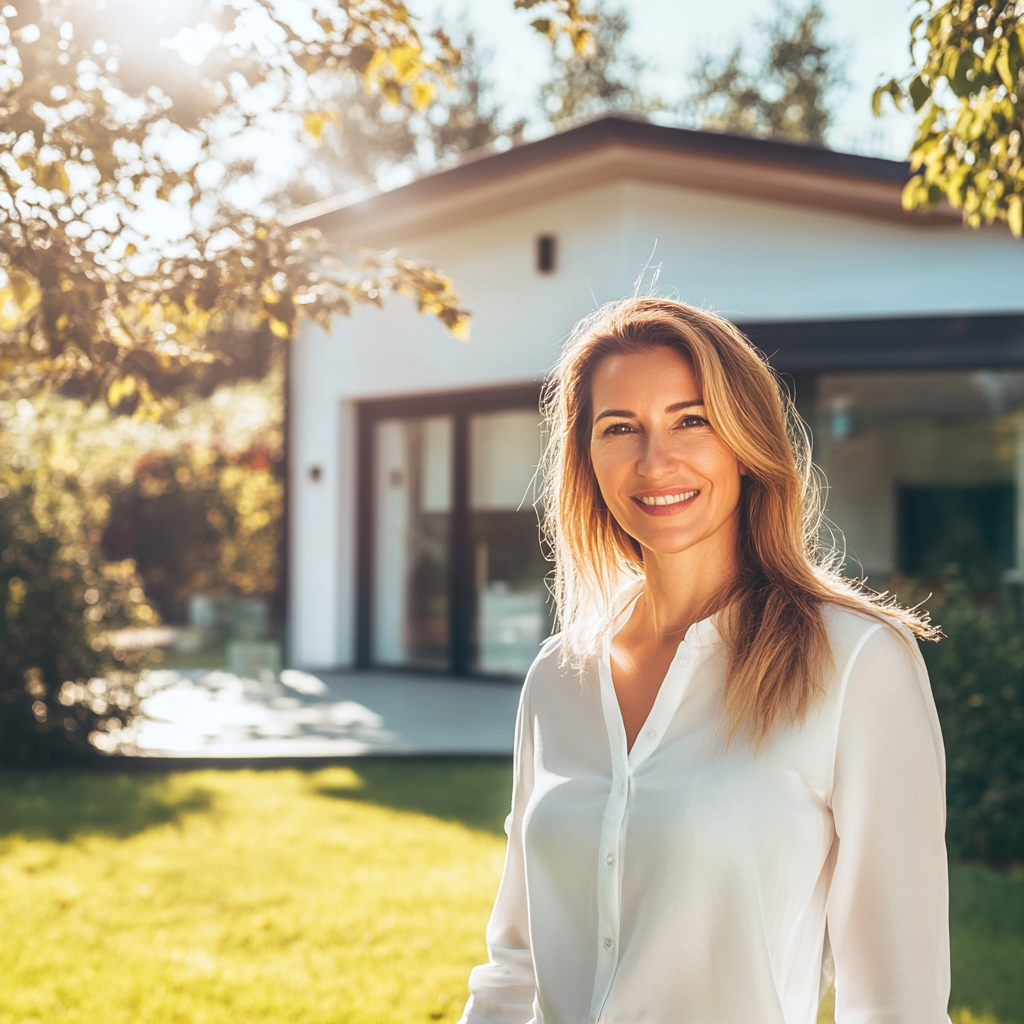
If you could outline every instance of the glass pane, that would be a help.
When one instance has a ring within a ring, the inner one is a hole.
[[[866,573],[877,587],[895,573],[932,580],[951,571],[962,574],[975,585],[994,585],[1001,578],[1024,577],[1024,372],[988,371],[940,371],[824,375],[819,380],[814,460],[825,470],[829,485],[827,516],[845,535],[850,573]]]
[[[375,537],[372,624],[372,657],[376,664],[446,669],[449,664],[449,537],[451,506],[452,423],[449,417],[383,420],[376,425],[374,442],[375,510]]]
[[[537,513],[532,504],[536,495],[535,476],[542,449],[542,435],[536,411],[509,411],[470,417],[469,513],[475,576],[471,663],[473,670],[481,673],[523,676],[536,655],[540,643],[550,632],[551,622],[544,579],[550,567],[542,555],[539,543]]]

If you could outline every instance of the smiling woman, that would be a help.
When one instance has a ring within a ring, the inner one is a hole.
[[[464,1022],[698,1021],[719,1024],[812,1024],[817,1016],[826,921],[836,967],[836,1019],[941,1024],[946,1018],[949,981],[942,743],[927,676],[913,637],[935,634],[923,617],[854,588],[816,546],[818,506],[805,431],[771,370],[735,326],[684,304],[649,298],[614,304],[577,327],[546,396],[550,431],[546,509],[556,564],[555,593],[563,632],[544,645],[526,680],[519,712],[513,796],[504,873],[487,934],[491,961],[473,970]]]

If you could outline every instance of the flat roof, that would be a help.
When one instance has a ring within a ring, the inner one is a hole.
[[[926,217],[904,212],[899,198],[910,173],[908,163],[829,150],[825,147],[658,125],[629,117],[610,115],[504,151],[483,150],[468,154],[455,166],[430,172],[403,186],[387,190],[370,188],[320,201],[289,214],[287,223],[315,225],[329,234],[381,244],[397,234],[405,236],[445,224],[451,224],[613,180],[652,181],[918,223],[959,221],[959,214],[947,208]]]

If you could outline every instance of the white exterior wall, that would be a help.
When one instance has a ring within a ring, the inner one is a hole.
[[[630,294],[645,264],[661,265],[657,292],[718,311],[733,319],[831,319],[1024,311],[1024,249],[1003,227],[971,232],[954,225],[904,224],[647,183],[622,181],[419,237],[394,240],[404,252],[433,261],[452,276],[462,301],[473,313],[472,339],[467,344],[451,337],[434,318],[416,315],[407,299],[392,298],[384,311],[365,309],[335,324],[330,336],[306,324],[295,346],[292,377],[291,465],[291,661],[298,666],[322,667],[352,663],[355,604],[355,402],[367,398],[521,383],[544,378],[573,324],[597,304]],[[544,232],[558,237],[557,272],[542,276],[534,270],[534,238]],[[964,266],[986,266],[985,289],[964,291]],[[321,466],[320,481],[310,479],[310,467]]]

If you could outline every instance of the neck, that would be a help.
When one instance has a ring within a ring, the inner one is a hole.
[[[636,610],[643,624],[644,631],[661,640],[678,642],[692,624],[716,612],[728,598],[729,592],[738,572],[736,531],[722,531],[726,535],[716,543],[709,543],[718,538],[708,538],[706,551],[703,545],[668,555],[644,549],[645,584]]]

